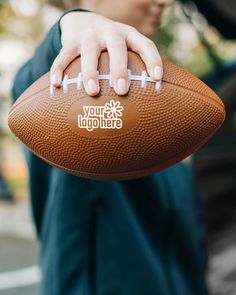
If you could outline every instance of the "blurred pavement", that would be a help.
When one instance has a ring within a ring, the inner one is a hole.
[[[38,265],[38,244],[36,240],[27,203],[12,204],[5,202],[0,202],[0,281],[0,295],[36,295],[41,275]]]

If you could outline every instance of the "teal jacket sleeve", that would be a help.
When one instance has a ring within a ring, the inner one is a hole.
[[[78,8],[73,10],[66,11],[53,26],[39,46],[36,49],[33,55],[18,71],[13,81],[12,94],[12,99],[14,103],[20,95],[36,80],[41,76],[50,70],[51,65],[62,47],[61,40],[60,21],[63,15],[72,11],[89,11],[87,10]],[[32,153],[26,146],[22,145],[23,150],[28,167],[29,173],[29,191],[31,199],[31,204],[37,232],[38,235],[40,235],[41,222],[48,193],[53,176],[52,172],[53,170],[51,166]]]
[[[93,12],[85,9],[78,8],[76,9],[69,10],[62,14],[59,20],[55,23],[39,46],[36,49],[33,55],[18,71],[14,79],[12,90],[12,94],[13,102],[36,80],[41,76],[50,70],[51,65],[62,47],[61,41],[60,20],[64,15],[73,11],[78,11]]]

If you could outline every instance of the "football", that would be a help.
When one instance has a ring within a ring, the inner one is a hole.
[[[140,56],[132,51],[128,51],[128,73],[130,88],[127,95],[121,96],[117,95],[112,87],[109,69],[109,54],[105,51],[100,54],[98,65],[98,72],[100,91],[97,96],[89,96],[85,91],[83,85],[83,79],[80,69],[80,57],[76,58],[65,70],[61,87],[57,88],[50,86],[49,72],[45,74],[36,81],[18,98],[9,111],[8,123],[11,130],[31,151],[49,164],[75,175],[95,180],[127,180],[146,176],[164,169],[181,161],[199,149],[210,139],[223,123],[225,116],[225,108],[220,98],[206,85],[200,80],[185,70],[167,60],[163,60],[164,68],[164,75],[162,81],[154,81],[148,76],[145,65]]]

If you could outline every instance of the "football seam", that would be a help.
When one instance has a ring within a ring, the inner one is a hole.
[[[155,83],[155,89],[158,93],[159,92],[161,91],[162,81],[169,84],[189,91],[194,93],[198,93],[208,98],[213,100],[217,103],[223,107],[224,107],[224,105],[214,97],[204,94],[200,93],[202,92],[195,91],[185,86],[174,83],[168,81],[163,78],[162,80],[154,80],[150,78],[147,74],[146,70],[143,70],[141,75],[133,75],[130,69],[128,69],[128,88],[130,87],[131,81],[140,81],[141,83],[141,88],[145,88],[147,82]],[[73,78],[69,79],[68,75],[65,75],[62,82],[61,81],[61,86],[63,89],[64,93],[68,93],[68,85],[72,84],[76,84],[77,86],[77,90],[81,90],[83,87],[83,82],[82,84],[83,79],[82,74],[80,71],[77,77],[78,78]],[[99,70],[98,72],[97,70],[98,80],[108,80],[109,82],[109,86],[112,87],[112,82],[111,73],[105,74],[99,74]],[[51,83],[49,91],[52,97],[55,93],[55,89],[56,89]],[[202,82],[201,80],[197,78],[200,82]],[[207,85],[206,86],[209,88]]]
[[[215,97],[207,95],[197,91],[195,91],[185,86],[184,86],[177,84],[176,84],[168,81],[162,80],[166,83],[173,86],[178,87],[181,89],[184,89],[189,91],[195,94],[197,94],[205,98],[207,98],[214,101],[214,102],[222,108],[224,109],[225,107],[223,103],[220,98],[216,99]],[[202,82],[201,79],[200,81]],[[206,86],[209,88],[207,85]]]
[[[173,83],[168,81],[163,78],[164,79],[158,81],[160,82],[162,81],[168,84],[176,87],[181,89],[185,89],[191,92],[202,96],[211,100],[211,99],[216,103],[222,108],[224,109],[224,105],[222,101],[221,102],[220,97],[218,101],[215,97],[207,95],[197,91],[195,91],[185,86]],[[24,101],[29,100],[27,99],[34,98],[32,97],[36,95],[40,92],[42,92],[46,89],[49,88],[49,95],[51,90],[51,85],[47,85],[47,86],[41,89],[27,97],[25,97],[23,101],[18,103],[17,104],[17,99],[16,102],[11,108],[9,114],[14,110],[16,106],[17,106]],[[70,80],[74,80],[77,78],[72,78],[74,79],[70,79]],[[52,95],[49,97],[53,97]],[[155,81],[153,80],[154,81],[149,81],[151,82]],[[160,88],[159,93],[161,90]],[[142,77],[143,76],[138,76],[141,77]],[[201,79],[200,82],[202,82]],[[32,83],[31,87],[33,85]],[[137,76],[139,75],[134,75]],[[145,72],[144,70],[143,72]],[[141,79],[143,78],[139,78]]]
[[[141,88],[143,88],[146,86],[147,82],[150,82],[155,83],[155,90],[160,93],[162,80],[154,80],[150,78],[147,74],[146,70],[143,70],[141,75],[134,75],[130,69],[127,70],[128,74],[128,88],[130,87],[131,81],[140,81],[141,83]],[[83,87],[83,79],[82,72],[79,72],[77,77],[69,79],[69,75],[65,75],[62,82],[61,81],[61,86],[63,89],[64,93],[68,93],[68,85],[72,84],[76,84],[77,86],[77,90],[81,90]],[[98,80],[108,80],[110,85],[108,86],[113,87],[112,83],[112,79],[111,72],[107,74],[100,74],[98,70],[97,69],[97,74]],[[51,83],[50,86],[50,94],[52,97],[55,93],[56,87],[54,87]]]

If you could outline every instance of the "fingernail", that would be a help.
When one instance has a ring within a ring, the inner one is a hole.
[[[91,93],[96,93],[97,91],[97,86],[95,80],[91,79],[90,78],[87,82],[88,88]]]
[[[119,80],[118,78],[117,84],[117,88],[120,93],[125,93],[127,90],[127,84],[125,79],[121,78]]]
[[[163,70],[162,67],[158,66],[157,65],[154,69],[154,78],[159,80],[162,79],[163,74]]]
[[[51,77],[51,84],[53,85],[57,84],[57,78],[56,74],[52,74],[54,75]]]

